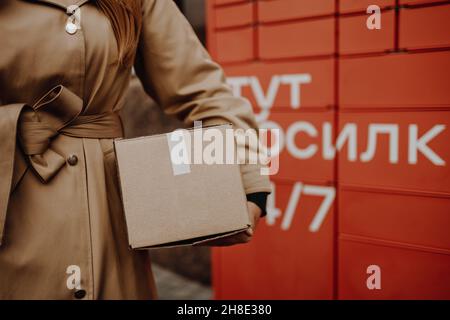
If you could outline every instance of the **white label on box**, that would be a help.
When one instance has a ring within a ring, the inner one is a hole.
[[[189,145],[189,149],[186,140],[190,141],[190,137],[188,133],[184,130],[176,130],[167,134],[167,138],[172,166],[174,176],[179,175],[187,174],[191,172],[190,163],[190,155],[189,157],[190,143]]]

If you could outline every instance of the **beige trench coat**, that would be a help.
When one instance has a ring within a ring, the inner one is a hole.
[[[0,299],[142,299],[155,298],[155,287],[146,251],[131,251],[128,246],[115,166],[113,138],[121,136],[122,130],[117,112],[122,107],[124,94],[129,84],[131,69],[119,67],[116,40],[108,19],[89,0],[0,0],[0,7],[0,209]],[[147,92],[170,114],[175,115],[189,124],[196,120],[203,120],[205,124],[229,122],[240,128],[255,127],[254,117],[247,101],[232,96],[219,66],[211,60],[187,22],[171,0],[143,0],[143,27],[138,47],[135,69]],[[241,166],[246,193],[271,191],[268,179],[259,175],[257,166]],[[75,3],[81,7],[81,28],[72,34],[66,32],[67,16],[66,7]]]

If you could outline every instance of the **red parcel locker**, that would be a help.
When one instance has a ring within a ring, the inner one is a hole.
[[[399,44],[401,48],[414,49],[422,49],[446,47],[450,47],[450,4],[437,6],[410,8],[403,8],[400,12],[400,25]]]
[[[440,52],[434,52],[403,54],[391,54],[369,57],[348,57],[340,59],[339,88],[339,98],[340,108],[370,108],[383,107],[396,108],[400,107],[417,108],[427,108],[450,106],[450,92],[448,83],[450,71],[450,50]]]
[[[259,21],[263,23],[275,22],[280,21],[297,19],[314,17],[334,14],[335,10],[335,0],[316,0],[312,1],[308,0],[274,0],[270,1],[258,1],[258,13]]]
[[[208,0],[211,1],[217,6],[233,4],[235,4],[243,2],[250,2],[253,0]]]
[[[315,111],[317,112],[279,113],[272,113],[269,118],[269,121],[276,124],[280,129],[282,137],[282,147],[279,159],[279,172],[273,177],[280,180],[295,181],[319,182],[331,183],[334,179],[334,165],[333,161],[324,159],[322,155],[322,127],[325,122],[333,124],[334,118],[334,112],[330,111]],[[264,128],[264,121],[260,126]]]
[[[271,59],[293,58],[330,55],[334,54],[335,38],[335,27],[334,18],[323,18],[319,19],[271,25],[261,25],[259,29],[259,57],[264,60]]]
[[[219,63],[227,63],[251,61],[255,58],[254,41],[254,30],[251,26],[237,29],[215,31],[215,37],[212,38],[215,43],[214,45],[216,52],[215,57]]]
[[[289,112],[299,111],[304,108],[331,108],[335,103],[334,80],[335,74],[334,59],[323,59],[319,60],[315,60],[288,62],[257,62],[239,65],[233,65],[225,66],[225,71],[227,78],[231,78],[240,83],[235,85],[240,89],[239,95],[243,96],[249,100],[255,109],[255,113],[259,114],[262,110],[265,104],[272,106],[269,113],[278,111]],[[252,80],[248,79],[251,77],[255,78]]]
[[[363,189],[343,187],[339,191],[339,233],[357,235],[399,243],[408,244],[414,247],[440,248],[450,251],[450,238],[447,233],[450,225],[450,195],[430,195],[422,193],[410,193],[394,191],[387,189]]]
[[[324,1],[317,1],[301,10],[292,10],[292,6],[302,6],[307,2],[295,1],[290,7],[287,1],[255,1],[259,25],[244,27],[243,16],[223,22],[233,24],[229,30],[212,31],[217,19],[210,19],[208,28],[209,46],[221,63],[225,63],[226,75],[241,83],[238,92],[250,100],[261,123],[277,124],[284,134],[298,122],[311,123],[318,132],[314,138],[302,131],[296,132],[293,142],[294,149],[317,145],[317,153],[307,159],[298,159],[285,147],[281,154],[281,169],[278,176],[272,177],[275,192],[269,201],[268,217],[262,220],[252,243],[234,247],[213,249],[213,282],[216,299],[267,299],[308,299],[449,298],[450,287],[447,275],[450,265],[448,225],[450,187],[449,158],[450,92],[447,87],[450,70],[450,53],[442,30],[446,30],[445,12],[426,6],[400,9],[398,38],[400,49],[426,49],[419,52],[379,54],[392,48],[393,32],[393,0],[368,1],[348,0],[338,2],[341,13],[360,13],[340,16],[340,39],[334,29],[334,18],[327,17],[329,10]],[[341,131],[345,124],[352,123],[357,127],[356,160],[348,159],[348,140],[340,151],[337,172],[333,169],[336,161],[323,159],[322,125],[327,122],[334,125],[335,90],[339,90],[338,106]],[[361,155],[367,148],[369,125],[395,125],[398,130],[398,148],[389,148],[392,142],[386,134],[377,135],[376,151],[372,159],[362,162]],[[366,35],[370,41],[365,42],[364,31],[357,29],[367,16],[364,12],[371,3],[384,8],[381,32]],[[367,286],[367,268],[370,264],[381,267],[381,290],[370,290]],[[246,6],[248,1],[215,0],[220,6],[213,9],[209,2],[208,17],[212,16],[220,8]],[[320,57],[334,54],[334,43],[340,40],[341,53],[368,54],[364,56],[341,57],[336,70],[334,59]],[[418,151],[417,139],[412,164],[409,138],[415,129],[418,140],[434,130],[433,137],[424,141]],[[335,195],[333,184],[340,184],[338,221],[339,241],[334,233]],[[297,89],[281,80],[299,76],[301,84]],[[412,33],[410,25],[421,21],[427,24],[419,33]],[[400,4],[430,3],[434,1],[400,0]],[[398,161],[390,163],[390,154],[397,149]],[[320,227],[311,232],[312,221],[321,221]],[[444,162],[436,163],[429,160],[432,153]]]
[[[269,216],[261,222],[252,242],[248,244],[227,248],[214,248],[213,253],[213,285],[215,289],[215,298],[220,299],[331,299],[333,294],[333,211],[332,202],[327,201],[320,227],[316,232],[310,232],[310,226],[318,215],[318,210],[327,198],[323,196],[311,195],[311,187],[300,183],[284,183],[275,181],[274,194],[276,211],[269,208]],[[315,188],[322,188],[326,191],[333,190],[331,186],[323,185]]]
[[[396,0],[342,0],[340,1],[339,2],[339,12],[341,13],[358,12],[366,12],[367,8],[371,5],[376,5],[380,7],[381,9],[389,7],[394,7],[395,5]]]
[[[231,6],[217,7],[213,10],[215,10],[215,28],[222,28],[242,26],[248,26],[253,24],[253,14],[253,3],[249,2],[244,3],[238,4]]]
[[[369,53],[382,52],[394,49],[395,41],[395,14],[394,10],[390,10],[383,13],[382,25],[381,29],[368,29],[366,23],[367,15],[346,16],[340,17],[339,22],[340,27],[339,48],[341,54]]]
[[[306,61],[294,63],[254,63],[236,66],[227,66],[225,70],[228,80],[240,82],[239,89],[239,95],[248,98],[255,109],[255,113],[262,128],[275,128],[281,130],[281,137],[280,170],[276,178],[292,181],[301,180],[326,182],[333,180],[333,161],[323,159],[321,147],[322,135],[322,128],[325,122],[333,123],[335,118],[331,108],[334,101],[334,89],[333,85],[334,73],[334,62],[331,58],[317,61]],[[304,80],[299,86],[295,85],[299,92],[293,90],[293,86],[283,80],[286,77],[299,77],[296,79]],[[310,148],[311,144],[316,145],[316,150],[310,157],[304,150]],[[265,97],[264,101],[269,101],[270,109],[264,108],[261,96]],[[241,84],[249,81],[250,76],[256,84]],[[297,99],[293,100],[293,93]]]
[[[417,250],[398,244],[393,244],[361,237],[342,236],[339,242],[339,299],[450,299],[450,279],[448,275],[450,263],[450,251],[437,251]],[[375,281],[372,276],[377,276],[379,283]],[[372,269],[371,266],[376,266],[377,270]],[[376,287],[372,285],[380,284]]]
[[[212,57],[213,59],[217,60],[217,48],[215,30],[216,28],[215,23],[216,23],[214,2],[213,0],[209,0],[205,2],[205,9],[206,31],[206,44],[208,51]]]
[[[399,4],[402,5],[413,5],[430,4],[437,3],[442,2],[440,3],[447,1],[445,0],[399,0]]]
[[[355,186],[385,188],[412,191],[423,191],[450,194],[450,149],[448,145],[450,138],[450,111],[415,111],[391,112],[346,112],[340,114],[340,133],[347,124],[357,124],[357,158],[352,160],[349,151],[348,143],[344,146],[339,155],[338,179],[341,184]],[[390,133],[380,134],[373,139],[372,145],[375,146],[373,156],[364,153],[369,149],[369,128],[374,125],[393,125],[394,130],[398,131],[398,140]]]

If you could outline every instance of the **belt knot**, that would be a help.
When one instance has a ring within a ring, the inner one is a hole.
[[[121,136],[122,130],[121,124],[118,115],[112,112],[98,115],[80,115],[83,110],[83,102],[81,98],[60,84],[48,92],[31,107],[25,106],[20,115],[18,127],[18,139],[24,153],[28,158],[30,164],[43,182],[47,182],[54,177],[59,170],[64,166],[66,161],[65,157],[51,148],[51,140],[61,134],[63,134],[75,137],[98,138],[113,138]]]

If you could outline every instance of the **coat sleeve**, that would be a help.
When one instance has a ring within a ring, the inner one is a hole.
[[[231,89],[226,83],[224,73],[220,66],[212,60],[205,48],[201,44],[189,23],[172,0],[143,0],[143,24],[137,51],[135,66],[136,74],[140,79],[147,93],[154,98],[167,114],[175,116],[188,125],[192,125],[194,121],[203,121],[203,125],[209,125],[225,123],[231,123],[235,129],[258,129],[250,103],[246,99],[233,96]],[[250,164],[242,164],[241,170],[244,187],[247,194],[258,192],[271,192],[269,177],[260,174],[260,165]],[[256,152],[251,150],[246,144],[247,151]]]

